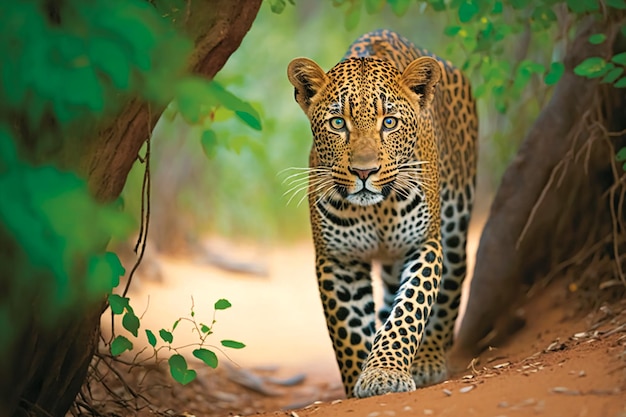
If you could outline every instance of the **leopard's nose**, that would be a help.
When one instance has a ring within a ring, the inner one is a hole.
[[[357,175],[360,179],[364,181],[371,175],[379,171],[381,167],[370,168],[364,169],[360,168],[356,168],[350,167],[349,170],[352,174]]]

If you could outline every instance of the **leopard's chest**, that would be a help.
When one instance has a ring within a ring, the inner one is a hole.
[[[364,207],[346,203],[332,202],[318,202],[316,209],[320,215],[320,237],[329,254],[341,258],[368,261],[375,259],[384,260],[392,260],[401,259],[406,253],[420,244],[425,238],[431,222],[431,218],[426,201],[421,194],[415,193],[404,199],[400,199],[394,194],[379,204]]]

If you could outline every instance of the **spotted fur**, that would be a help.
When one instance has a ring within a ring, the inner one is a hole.
[[[310,216],[316,254],[316,272],[326,320],[347,395],[361,397],[405,391],[446,379],[445,351],[452,343],[454,322],[458,313],[461,285],[466,273],[466,236],[475,189],[477,122],[475,105],[467,78],[449,63],[413,46],[409,41],[392,32],[384,30],[365,34],[351,46],[343,61],[326,73],[314,62],[305,58],[294,59],[289,65],[288,76],[295,89],[295,98],[310,120],[313,139],[308,171]],[[371,278],[373,260],[381,261],[384,302],[377,314],[382,324],[377,330]]]

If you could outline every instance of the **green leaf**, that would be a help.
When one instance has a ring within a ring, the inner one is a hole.
[[[367,13],[369,14],[373,14],[377,13],[381,11],[385,4],[385,0],[365,0],[365,8]]]
[[[89,292],[97,296],[101,296],[105,293],[110,292],[119,282],[120,272],[122,276],[125,269],[119,267],[120,263],[116,254],[109,252],[104,254],[92,256],[89,258],[87,274],[87,283]]]
[[[626,0],[605,0],[605,4],[608,6],[619,9],[626,9]]]
[[[193,369],[188,369],[186,360],[182,355],[176,354],[169,357],[168,363],[170,368],[170,372],[173,378],[178,382],[183,385],[185,385],[193,381],[196,377],[196,373]]]
[[[122,322],[123,327],[131,333],[136,337],[138,336],[138,330],[140,326],[140,322],[138,317],[131,311],[127,311],[123,317]]]
[[[626,77],[622,77],[622,78],[618,80],[618,81],[613,84],[615,88],[625,88],[626,86]]]
[[[172,329],[172,333],[175,330],[179,323],[180,323],[181,319],[177,319],[173,324]]]
[[[270,7],[272,12],[277,14],[281,14],[284,10],[286,6],[286,4],[285,0],[270,0]]]
[[[485,83],[480,83],[474,91],[474,97],[478,98],[482,97],[488,92],[489,88],[489,84]]]
[[[448,26],[444,29],[444,33],[446,36],[450,36],[452,37],[458,34],[461,29],[461,26],[455,25],[453,26]]]
[[[520,10],[526,8],[529,4],[529,0],[509,0],[511,6],[516,10]]]
[[[550,27],[557,19],[556,15],[553,10],[549,7],[543,6],[539,6],[534,9],[531,16],[532,22],[537,28],[546,29]]]
[[[197,358],[204,362],[205,364],[214,369],[218,366],[218,359],[215,353],[210,350],[203,348],[193,350],[193,355]]]
[[[231,307],[233,305],[226,299],[219,299],[215,304],[214,306],[215,310],[224,310]]]
[[[119,284],[119,278],[123,276],[126,272],[117,254],[112,252],[105,252],[104,257],[113,274],[113,287],[117,287]],[[110,230],[114,236],[127,236],[130,230],[134,230],[134,225],[132,225],[130,217],[126,217],[129,222],[112,222],[112,224],[105,226]]]
[[[529,74],[538,73],[544,73],[546,69],[545,68],[542,64],[529,60],[523,60],[520,64],[520,65],[518,69]]]
[[[616,160],[621,162],[622,161],[626,161],[626,147],[622,147],[617,153],[616,156]]]
[[[602,33],[597,33],[599,34],[594,34],[589,37],[588,41],[592,44],[599,44],[603,43],[606,39],[606,35]]]
[[[618,64],[626,66],[626,52],[622,52],[615,55],[611,58],[611,61]]]
[[[183,118],[191,124],[198,124],[205,118],[209,117],[214,108],[219,104],[218,100],[214,93],[210,82],[204,79],[197,77],[189,77],[177,83],[176,96],[176,100],[178,109]]]
[[[67,104],[86,106],[95,113],[100,113],[104,107],[104,93],[102,84],[98,79],[93,67],[79,67],[71,71],[66,78],[67,83],[66,87],[65,100]]]
[[[200,327],[202,332],[205,333],[209,333],[211,332],[211,328],[210,327],[206,325],[201,323]]]
[[[233,110],[238,117],[255,130],[261,130],[261,121],[258,112],[248,103],[242,100],[225,89],[222,85],[213,80],[209,86],[211,94],[213,95],[218,102],[228,109]]]
[[[201,139],[201,145],[204,153],[206,157],[210,159],[214,158],[217,152],[217,143],[218,145],[217,137],[214,131],[209,129],[202,132]]]
[[[580,76],[591,78],[599,77],[605,73],[606,62],[603,58],[599,57],[591,57],[586,59],[574,68],[574,73]]]
[[[583,14],[587,12],[592,12],[598,10],[598,2],[595,0],[566,0],[566,2],[571,11],[578,14]]]
[[[493,8],[491,12],[491,14],[496,15],[501,14],[503,11],[503,5],[502,1],[496,1],[493,6]]]
[[[475,1],[469,0],[471,1],[464,1],[459,7],[458,13],[459,19],[462,23],[466,23],[470,21],[479,13],[479,8]]]
[[[117,294],[110,294],[108,297],[108,301],[110,306],[113,313],[114,314],[118,315],[123,313],[125,309],[129,307],[129,298],[123,297]]]
[[[228,109],[223,106],[218,106],[214,111],[212,115],[212,121],[215,122],[222,122],[230,119],[234,116],[234,112],[233,111]]]
[[[11,135],[6,129],[6,125],[0,125],[0,172],[13,171],[19,170],[20,165],[14,140]]]
[[[153,49],[157,44],[157,33],[156,20],[157,16],[153,8],[139,2],[128,2],[124,8],[116,8],[112,7],[107,10],[101,10],[102,13],[95,14],[89,18],[95,28],[106,33],[114,34],[113,39],[119,39],[121,44],[131,48],[132,53],[129,54],[140,69],[147,71],[152,67],[151,56]]]
[[[446,8],[446,4],[444,0],[428,0],[428,3],[432,6],[433,10],[438,12],[440,11],[444,11]]]
[[[359,22],[360,18],[360,4],[356,3],[353,3],[350,8],[346,12],[344,19],[344,25],[347,31],[351,31],[355,29]]]
[[[131,63],[129,59],[126,55],[123,46],[108,39],[95,37],[87,43],[89,56],[91,61],[99,71],[103,73],[110,78],[115,87],[119,89],[126,89],[129,87],[131,72]]]
[[[112,341],[110,349],[113,356],[117,356],[124,352],[128,350],[132,350],[133,346],[132,342],[123,336],[118,336]]]
[[[243,111],[235,111],[235,115],[241,120],[249,126],[254,129],[259,131],[262,130],[262,127],[260,119],[257,113],[251,113]]]
[[[602,80],[603,83],[613,83],[621,76],[624,71],[624,67],[615,67],[608,72]]]
[[[235,349],[240,349],[245,347],[245,344],[237,341],[229,340],[222,340],[221,342],[222,346]]]
[[[149,344],[153,347],[155,347],[157,342],[156,336],[154,334],[151,330],[146,329],[145,331]]]
[[[171,344],[173,341],[173,337],[172,333],[164,329],[161,329],[159,332],[160,337],[166,342]]]
[[[401,17],[405,15],[409,8],[412,0],[387,0],[393,12],[396,16]]]
[[[551,85],[555,84],[559,81],[563,74],[565,69],[563,62],[552,62],[548,71],[544,78],[545,85]]]

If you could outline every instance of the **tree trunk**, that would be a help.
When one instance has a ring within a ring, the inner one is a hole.
[[[605,274],[599,274],[586,284],[597,290],[600,279],[614,278],[624,266],[616,255],[625,240],[623,225],[624,212],[618,196],[623,193],[624,179],[621,164],[615,167],[615,151],[625,144],[623,134],[610,136],[608,132],[620,132],[626,127],[624,90],[573,74],[573,68],[587,57],[600,56],[607,58],[622,50],[617,41],[622,16],[611,16],[608,22],[587,24],[570,46],[564,60],[566,70],[556,87],[552,98],[528,133],[514,160],[505,172],[480,240],[467,308],[452,355],[461,365],[492,343],[495,337],[502,340],[503,334],[497,334],[500,325],[509,320],[512,309],[525,297],[528,286],[572,268],[577,270],[578,286],[587,275],[585,271],[593,257],[601,261]],[[607,33],[607,43],[593,46],[587,39],[593,33]]]
[[[103,304],[95,305],[84,311],[77,311],[53,329],[44,329],[36,311],[37,300],[16,300],[12,302],[34,306],[31,316],[25,320],[30,326],[14,330],[19,332],[7,355],[0,360],[0,416],[64,416],[80,389],[96,347]],[[86,134],[79,151],[62,149],[48,161],[76,171],[87,179],[94,196],[100,201],[110,201],[119,196],[131,167],[138,156],[138,152],[163,110],[138,100],[131,100],[115,118],[92,135]],[[189,64],[192,71],[212,78],[240,44],[257,14],[261,0],[213,0],[202,2],[187,2],[189,8],[184,29],[195,42],[195,48]],[[0,226],[0,249],[5,253],[16,253],[15,244]],[[10,275],[11,265],[3,265],[3,275],[0,288],[17,277]],[[36,143],[36,137],[21,137],[22,143]]]

